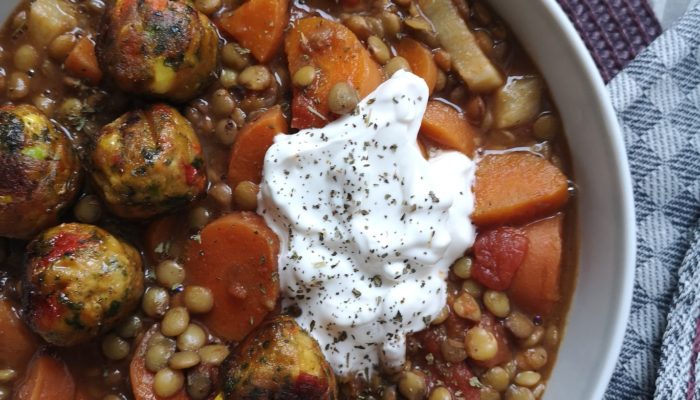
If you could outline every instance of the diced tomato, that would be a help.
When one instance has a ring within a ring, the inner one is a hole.
[[[70,255],[76,252],[82,245],[84,242],[85,236],[70,232],[63,232],[58,235],[51,241],[49,253],[44,256],[42,260],[43,265],[47,265],[56,260],[67,255]]]
[[[440,343],[444,340],[445,335],[444,331],[441,327],[437,326],[431,326],[424,330],[415,334],[415,336],[418,340],[425,352],[431,354],[435,357],[441,357]]]
[[[465,362],[457,363],[446,363],[440,362],[432,365],[430,368],[432,375],[445,384],[445,386],[454,394],[461,392],[461,398],[467,400],[480,400],[480,392],[478,388],[472,385],[471,380],[474,376],[469,367]]]
[[[199,170],[190,164],[184,164],[183,166],[185,173],[185,177],[187,185],[195,185],[200,178],[199,175]]]
[[[292,104],[292,119],[291,126],[294,128],[304,129],[309,128],[317,128],[325,126],[329,122],[322,114],[313,111],[315,107],[314,101],[310,98],[306,96],[299,90],[300,94],[296,96]]]
[[[480,233],[473,247],[475,258],[472,275],[475,280],[486,287],[495,290],[503,291],[508,289],[515,274],[525,258],[528,247],[528,238],[521,229],[510,227],[500,227]]]

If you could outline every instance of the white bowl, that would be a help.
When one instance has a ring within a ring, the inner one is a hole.
[[[578,279],[566,330],[557,361],[544,399],[590,400],[602,398],[619,354],[629,314],[634,276],[635,254],[635,231],[634,208],[629,169],[621,133],[604,84],[588,51],[569,20],[555,0],[490,0],[497,13],[505,19],[544,75],[563,120],[574,164],[574,178],[578,186],[579,215],[578,220],[580,247]]]
[[[494,8],[508,23],[543,73],[563,119],[573,158],[575,178],[578,185],[580,250],[578,282],[568,320],[568,325],[545,399],[589,400],[602,398],[619,353],[629,313],[634,273],[635,245],[634,207],[628,166],[621,134],[603,82],[587,50],[572,25],[555,0],[490,0]],[[14,8],[14,2],[0,0],[0,20],[4,21]]]

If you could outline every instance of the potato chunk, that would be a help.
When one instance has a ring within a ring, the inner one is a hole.
[[[507,128],[517,126],[532,121],[537,115],[541,107],[541,102],[543,87],[541,80],[538,77],[532,76],[516,78],[510,78],[506,84],[495,93],[493,101],[494,127],[499,128]]]
[[[75,28],[78,24],[73,6],[62,0],[37,0],[31,4],[28,20],[28,26],[29,32],[33,39],[39,44],[44,46],[50,43],[53,39],[59,35]]]

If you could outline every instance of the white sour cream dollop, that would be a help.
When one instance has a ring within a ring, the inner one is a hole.
[[[410,73],[399,71],[361,102],[355,112],[321,128],[303,130],[293,135],[278,135],[266,155],[258,211],[281,240],[279,278],[286,305],[297,304],[303,313],[296,320],[315,338],[337,374],[370,373],[381,363],[389,367],[398,367],[404,362],[407,334],[424,329],[440,312],[446,302],[446,279],[450,265],[472,245],[476,233],[470,219],[474,201],[471,189],[476,164],[463,154],[451,151],[441,152],[425,161],[416,140],[428,98],[428,90],[424,80]]]

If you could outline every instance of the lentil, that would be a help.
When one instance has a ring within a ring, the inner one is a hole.
[[[557,117],[552,114],[544,114],[537,118],[533,124],[533,134],[537,139],[544,140],[551,140],[555,138],[558,133],[561,129],[561,123]]]
[[[384,70],[387,77],[391,77],[393,74],[399,70],[403,70],[411,72],[411,68],[410,65],[406,59],[400,56],[397,56],[390,59],[384,66]]]
[[[453,310],[459,317],[473,321],[478,322],[481,318],[482,314],[481,309],[479,305],[475,299],[468,293],[464,292],[457,297],[454,301],[452,306]]]
[[[187,384],[186,389],[188,394],[192,400],[201,400],[206,399],[212,390],[212,383],[210,378],[205,374],[199,371],[195,370],[187,373]]]
[[[228,42],[222,49],[221,55],[223,63],[228,67],[233,68],[240,71],[249,66],[251,61],[249,51],[232,42]]]
[[[425,380],[422,376],[414,372],[408,371],[403,373],[398,382],[398,391],[408,400],[420,400],[425,396],[427,388]]]
[[[238,133],[238,127],[235,121],[231,118],[227,118],[219,121],[215,127],[215,131],[216,137],[221,144],[226,145],[230,145],[234,143],[237,137]]]
[[[195,3],[196,8],[203,13],[209,15],[214,13],[220,8],[222,4],[221,0],[196,0]]]
[[[357,91],[349,84],[345,82],[339,82],[332,86],[329,93],[328,102],[329,108],[333,113],[341,115],[346,114],[355,109],[360,100]]]
[[[261,91],[268,88],[271,84],[273,80],[271,73],[267,67],[260,65],[246,67],[238,77],[238,83],[242,86],[249,90],[257,91]]]
[[[141,332],[143,328],[143,322],[141,318],[137,315],[130,315],[117,329],[117,334],[123,338],[133,338],[137,336]]]
[[[542,340],[544,336],[544,328],[540,326],[535,326],[532,333],[521,343],[525,347],[533,347],[538,345]]]
[[[472,261],[471,257],[460,257],[452,266],[452,272],[458,277],[462,279],[468,279],[471,277],[472,265]]]
[[[440,312],[431,323],[433,325],[439,325],[443,323],[449,316],[450,310],[448,306],[444,306]]]
[[[544,342],[545,346],[550,348],[554,348],[558,345],[560,340],[560,336],[559,329],[555,325],[551,325],[546,328]]]
[[[208,224],[211,219],[211,212],[207,208],[202,206],[199,206],[192,209],[189,214],[189,224],[190,228],[197,230],[201,229]]]
[[[146,315],[153,318],[163,316],[169,308],[170,302],[170,297],[165,289],[158,287],[149,287],[146,291],[142,300],[142,309]]]
[[[512,385],[505,391],[505,400],[535,400],[534,396],[530,389],[514,385]]]
[[[465,347],[470,358],[479,361],[485,361],[494,357],[498,351],[498,343],[494,335],[487,330],[479,326],[477,326],[468,330],[465,338]]]
[[[504,392],[510,383],[510,377],[508,372],[502,367],[496,366],[486,371],[481,377],[481,381],[495,390],[499,392]]]
[[[190,319],[189,314],[184,307],[175,307],[167,311],[161,324],[161,333],[166,336],[173,337],[180,335],[186,330],[189,325]]]
[[[156,395],[166,398],[172,396],[182,388],[184,384],[184,376],[182,372],[173,370],[169,368],[164,368],[157,372],[154,378],[153,388]]]
[[[16,370],[7,368],[5,369],[0,369],[0,384],[4,384],[9,383],[15,380],[18,376],[18,374]]]
[[[489,387],[482,387],[479,392],[480,398],[480,400],[501,400],[501,396],[498,392],[493,389]]]
[[[189,324],[189,325],[182,334],[179,335],[177,339],[177,348],[182,351],[194,351],[199,349],[206,344],[207,340],[207,334],[199,325],[195,324]]]
[[[145,355],[145,365],[146,369],[153,373],[155,373],[161,370],[166,367],[170,358],[174,353],[174,346],[171,347],[165,344],[156,344],[148,348]]]
[[[232,200],[232,190],[229,185],[223,182],[219,182],[211,186],[207,192],[209,196],[216,200],[219,205],[227,209],[230,205]],[[232,123],[234,121],[228,120]]]
[[[467,357],[467,353],[464,347],[464,343],[456,339],[448,338],[441,342],[441,353],[446,362],[456,363],[464,361]]]
[[[202,363],[217,366],[221,364],[228,356],[230,352],[226,345],[216,344],[205,346],[199,349],[199,353]]]
[[[388,11],[384,11],[380,16],[383,26],[385,34],[389,37],[396,37],[401,31],[401,18],[396,14]]]
[[[225,88],[230,89],[237,85],[238,80],[238,76],[237,72],[230,69],[224,68],[221,73],[219,79],[220,84]]]
[[[505,320],[505,324],[506,328],[510,330],[513,335],[517,338],[521,339],[525,339],[529,337],[533,332],[535,328],[534,323],[525,315],[517,311],[511,313],[507,316]]]
[[[102,342],[102,349],[103,353],[108,359],[117,361],[126,358],[129,354],[130,350],[130,346],[128,342],[116,335],[110,334],[105,337]]]
[[[174,260],[164,260],[157,265],[155,271],[157,282],[165,288],[169,289],[181,284],[185,278],[185,270],[183,266]]]
[[[28,94],[30,89],[31,79],[26,73],[22,72],[14,72],[9,76],[8,87],[8,97],[13,100],[19,100],[25,98]]]
[[[238,184],[234,190],[233,195],[234,202],[238,207],[240,209],[246,211],[253,211],[257,209],[257,194],[259,190],[258,185],[248,181],[243,181]]]
[[[196,352],[192,351],[184,351],[173,354],[170,358],[167,365],[174,370],[180,370],[190,368],[196,366],[200,361],[200,357]]]
[[[212,293],[210,289],[202,286],[187,286],[184,290],[184,302],[186,307],[191,313],[200,314],[209,312],[213,307],[214,302]]]
[[[517,374],[514,381],[518,385],[528,387],[534,386],[540,381],[541,377],[539,373],[532,371],[524,371]]]
[[[469,293],[472,297],[476,298],[480,298],[483,293],[483,287],[477,282],[471,279],[466,279],[462,284],[462,291]]]
[[[528,367],[534,370],[539,370],[546,366],[548,359],[548,355],[547,350],[540,346],[530,348],[524,351],[522,355],[525,363]]]
[[[508,297],[505,293],[491,290],[487,290],[483,296],[483,301],[485,308],[495,316],[501,318],[505,318],[510,312],[510,301]]]
[[[226,89],[219,89],[213,93],[211,104],[211,109],[214,114],[218,116],[226,116],[230,115],[233,111],[236,104],[234,99]]]
[[[316,71],[314,67],[309,65],[307,65],[300,68],[296,71],[292,77],[292,82],[295,86],[300,87],[305,87],[310,85],[314,80],[316,76]]]
[[[382,65],[387,63],[391,59],[391,54],[389,49],[382,39],[372,34],[367,40],[368,47],[370,52],[377,61]]]
[[[438,386],[432,390],[428,399],[429,400],[452,400],[452,396],[450,392],[447,388],[440,386]]]
[[[38,52],[32,45],[28,44],[24,44],[18,48],[15,52],[14,57],[14,67],[23,72],[27,72],[33,70],[38,66],[40,57]]]

